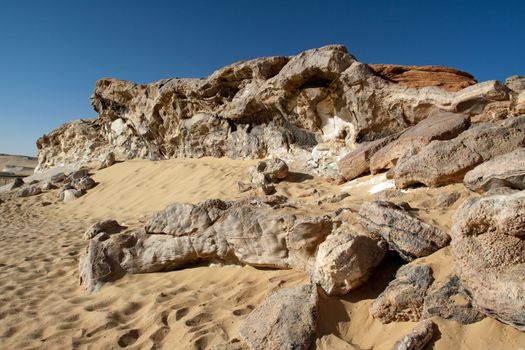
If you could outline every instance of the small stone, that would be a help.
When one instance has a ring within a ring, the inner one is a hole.
[[[410,333],[404,336],[395,343],[392,350],[422,350],[428,343],[432,339],[434,332],[434,324],[431,320],[426,320],[419,323],[414,327]]]

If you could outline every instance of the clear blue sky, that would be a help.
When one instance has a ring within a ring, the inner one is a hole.
[[[36,155],[35,139],[69,120],[96,116],[88,101],[98,77],[113,77],[143,83],[171,77],[201,77],[226,64],[260,56],[295,54],[306,49],[333,43],[344,44],[359,60],[369,63],[393,63],[411,65],[447,65],[468,71],[480,81],[492,79],[504,80],[508,76],[518,74],[525,75],[525,0],[501,1],[295,1],[200,1],[109,1],[3,0],[0,4],[0,152]]]

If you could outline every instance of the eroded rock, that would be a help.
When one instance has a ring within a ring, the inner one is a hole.
[[[325,241],[319,245],[315,263],[312,269],[312,282],[317,283],[321,286],[328,295],[343,295],[362,284],[366,281],[373,270],[382,260],[386,252],[386,245],[382,242],[367,235],[358,233],[354,228],[347,224],[343,224],[339,229],[327,237]]]
[[[434,324],[431,320],[426,320],[419,323],[414,327],[410,333],[404,336],[395,343],[392,350],[421,350],[429,343],[432,338],[434,334]]]
[[[490,160],[479,165],[467,173],[463,180],[464,185],[468,188],[473,191],[482,193],[498,187],[507,187],[521,190],[525,190],[525,148],[519,148],[509,153],[495,157]]]
[[[240,336],[249,346],[253,350],[282,349],[296,350],[307,349],[312,341],[317,327],[318,303],[317,287],[313,284],[307,284],[271,293],[263,302],[251,312],[242,324],[240,330]]]
[[[470,301],[466,295],[457,276],[451,276],[442,284],[433,283],[427,291],[424,301],[422,316],[423,319],[429,318],[433,316],[438,316],[447,319],[454,320],[462,324],[470,324],[482,320],[485,316],[473,307]]]
[[[258,164],[249,168],[249,174],[250,174],[252,183],[263,186],[267,184],[276,182],[287,177],[288,173],[288,165],[281,159],[276,158],[274,159],[268,159],[258,162]]]
[[[399,321],[419,321],[421,317],[425,295],[428,288],[433,281],[432,270],[429,266],[423,265],[405,265],[398,270],[395,280],[389,283],[388,287],[374,300],[370,307],[370,313],[374,318],[378,319],[383,323],[387,323]]]
[[[17,192],[17,196],[20,197],[25,197],[34,196],[39,194],[43,192],[42,191],[41,187],[37,184],[33,184],[25,187],[20,188]]]
[[[396,251],[406,260],[410,261],[416,258],[428,255],[447,245],[450,239],[447,234],[413,216],[404,208],[391,202],[383,201],[364,202],[359,211],[359,222],[370,232],[383,238],[388,244],[391,249]]]
[[[451,231],[452,241],[451,245],[455,271],[472,303],[475,307],[487,315],[495,318],[520,330],[525,330],[525,274],[525,190],[507,195],[494,195],[467,199],[456,212],[453,226]]]
[[[483,124],[474,127],[464,132],[454,139],[446,141],[433,141],[414,155],[398,162],[391,172],[391,176],[395,181],[397,187],[404,188],[416,184],[422,184],[432,187],[444,185],[462,181],[465,174],[477,165],[492,158],[512,151],[525,145],[525,117],[514,118],[504,121],[501,125]]]
[[[105,232],[109,234],[121,232],[119,231],[123,228],[116,220],[110,219],[97,222],[88,228],[84,234],[84,239],[88,240],[91,239],[100,233]]]

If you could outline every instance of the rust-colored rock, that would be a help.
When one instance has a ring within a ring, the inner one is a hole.
[[[370,64],[370,66],[375,73],[384,79],[408,87],[419,88],[431,86],[439,87],[447,91],[453,92],[458,91],[464,88],[477,83],[473,76],[468,73],[453,68],[440,66],[406,66],[390,64]]]

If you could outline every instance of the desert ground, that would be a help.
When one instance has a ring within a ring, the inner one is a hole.
[[[99,293],[89,294],[79,285],[78,268],[79,258],[86,246],[82,233],[97,220],[111,218],[130,228],[141,226],[150,215],[169,204],[178,202],[197,203],[209,198],[236,199],[247,195],[237,191],[236,182],[248,180],[247,167],[256,161],[219,158],[157,160],[131,160],[94,172],[92,177],[98,184],[79,199],[65,203],[59,200],[56,190],[26,198],[18,198],[14,192],[0,193],[0,349],[66,349],[70,348],[109,349],[127,348],[132,349],[208,349],[238,338],[240,324],[271,290],[278,287],[295,285],[309,280],[305,272],[290,270],[260,269],[248,266],[216,265],[191,266],[176,271],[142,274],[129,274],[117,281],[105,284]],[[384,289],[403,261],[395,254],[390,254],[375,270],[367,283],[342,297],[330,297],[321,292],[317,333],[311,349],[390,349],[396,340],[411,330],[415,322],[397,322],[384,325],[369,315],[368,309],[371,303]],[[366,176],[340,185],[328,178],[301,176],[301,169],[291,169],[295,175],[276,183],[277,193],[288,197],[289,201],[310,203],[323,196],[346,192],[350,195],[337,204],[356,211],[364,201],[387,197],[394,202],[406,202],[417,211],[417,216],[445,231],[450,229],[453,213],[465,198],[478,195],[468,192],[460,183],[436,189],[422,187],[400,191],[384,188],[384,174]],[[439,329],[425,349],[520,349],[525,343],[525,333],[490,318],[468,325],[433,317]],[[412,262],[431,265],[436,280],[443,280],[452,272],[452,260],[447,247],[427,257]],[[460,191],[461,197],[452,207],[444,209],[435,205],[438,193]]]

